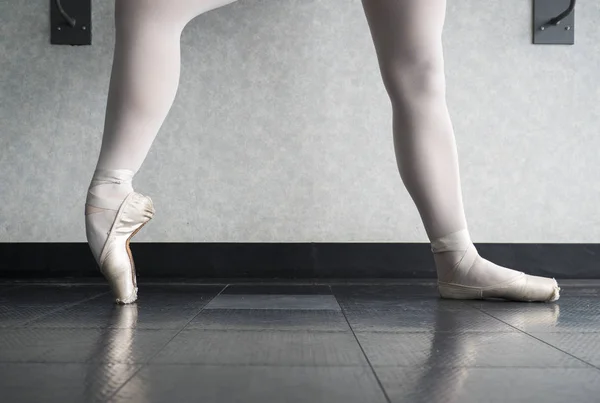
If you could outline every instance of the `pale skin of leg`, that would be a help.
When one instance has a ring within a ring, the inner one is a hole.
[[[496,265],[480,257],[470,239],[464,210],[455,137],[446,102],[446,95],[442,35],[446,11],[446,0],[361,0],[372,36],[383,80],[392,104],[394,144],[400,175],[419,212],[432,246],[438,275],[443,287],[452,288],[452,298],[464,297],[464,287],[471,298],[484,288],[495,287],[494,296],[523,300],[550,300],[559,296],[555,280],[532,276]],[[456,293],[456,284],[460,290]]]
[[[149,150],[175,99],[180,77],[180,37],[185,26],[196,16],[229,4],[236,0],[115,0],[115,22],[116,38],[101,149],[95,170],[127,171],[121,184],[92,182],[88,191],[103,199],[112,200],[116,203],[123,200],[133,189],[130,178],[139,170]],[[85,210],[87,239],[94,255],[99,256],[105,241],[107,233],[116,216],[115,206],[108,210],[86,203]],[[94,172],[94,179],[105,177]]]
[[[196,16],[234,2],[234,0],[179,0],[173,1],[151,0],[116,0],[115,7],[116,42],[107,106],[103,140],[97,168],[109,168],[117,166],[122,169],[139,170],[149,150],[153,140],[162,125],[173,102],[178,88],[180,73],[180,37],[185,26]]]
[[[430,240],[467,228],[464,211],[458,165],[458,157],[454,134],[446,103],[442,32],[445,16],[445,0],[364,0],[363,4],[375,45],[383,80],[393,105],[393,124],[394,142],[399,170],[403,181],[418,209]]]
[[[441,36],[445,17],[446,0],[362,0],[374,43],[384,83],[392,101],[394,122],[394,143],[401,177],[418,209],[429,237],[433,244],[441,238],[462,231],[461,235],[445,242],[461,248],[434,255],[439,274],[478,286],[502,282],[519,272],[482,262],[478,257],[468,237],[462,198],[455,139],[445,99],[445,78]],[[116,214],[114,203],[132,191],[130,179],[140,168],[174,100],[179,82],[180,58],[180,36],[185,25],[196,16],[228,4],[235,0],[181,0],[170,2],[159,0],[117,0],[115,9],[116,41],[103,138],[97,169],[111,171],[124,170],[123,181],[116,182],[106,181],[107,174],[101,172],[93,190],[95,200],[112,199],[109,210],[86,204],[86,226],[90,247],[98,254],[107,230]],[[452,271],[468,255],[469,265],[457,278]]]
[[[154,140],[172,105],[178,88],[180,72],[180,36],[185,26],[196,16],[232,3],[237,0],[179,0],[172,2],[157,0],[115,0],[115,18],[116,38],[101,150],[97,164],[98,169],[127,169],[137,173],[145,159]],[[91,206],[85,211],[90,212],[102,210]]]

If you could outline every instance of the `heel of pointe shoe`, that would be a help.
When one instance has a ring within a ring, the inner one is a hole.
[[[138,292],[134,260],[129,245],[130,241],[145,224],[153,218],[155,211],[151,198],[133,191],[123,202],[118,212],[101,256],[101,271],[109,283],[118,304],[128,304],[136,301]]]
[[[483,295],[482,290],[479,288],[467,287],[453,284],[438,282],[438,290],[442,298],[447,299],[457,299],[461,300],[474,299],[481,299]]]

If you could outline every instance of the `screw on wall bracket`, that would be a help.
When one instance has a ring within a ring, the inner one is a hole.
[[[545,30],[545,28],[553,25],[555,26],[560,25],[561,21],[570,15],[574,10],[576,2],[576,0],[570,0],[570,3],[567,9],[557,16],[551,19],[540,27],[540,30]]]
[[[534,0],[533,21],[533,44],[574,44],[574,26],[575,8],[576,0]]]

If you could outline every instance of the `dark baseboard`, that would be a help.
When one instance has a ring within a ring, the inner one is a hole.
[[[131,245],[139,278],[216,279],[367,279],[372,278],[407,279],[435,279],[434,263],[429,244],[423,243],[136,243]],[[524,271],[530,274],[565,279],[600,279],[600,244],[517,244],[475,243],[480,255],[500,265]],[[0,279],[33,279],[86,278],[101,277],[87,243],[0,243]]]

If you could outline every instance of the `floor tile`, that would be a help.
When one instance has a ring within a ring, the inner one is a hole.
[[[75,303],[83,300],[109,292],[109,289],[107,285],[32,285],[23,285],[25,286],[10,289],[0,295],[0,305],[9,304],[17,304],[25,306],[58,305]]]
[[[372,365],[377,366],[421,366],[425,365],[436,366],[495,367],[588,367],[588,365],[542,342],[522,333],[466,332],[461,333],[443,332],[434,333],[357,333],[357,337]]]
[[[160,350],[176,334],[175,330],[105,329],[56,329],[34,328],[16,328],[0,330],[0,362],[36,362],[75,363],[91,362],[144,363]]]
[[[222,293],[226,295],[228,294],[261,295],[330,295],[332,294],[330,286],[324,285],[307,285],[285,284],[230,284]]]
[[[115,305],[107,285],[0,285],[0,402],[7,393],[17,401],[104,401],[116,392],[115,401],[186,401],[385,402],[385,398],[368,364],[372,363],[393,402],[589,402],[598,396],[600,365],[600,281],[562,284],[561,299],[554,303],[520,303],[505,301],[456,301],[440,299],[433,282],[381,284],[376,283],[323,285],[306,283],[258,282],[230,285],[141,283],[138,303],[124,306]]]
[[[591,296],[584,296],[582,297],[561,297],[557,302],[545,303],[532,302],[530,303],[522,302],[504,301],[500,300],[494,301],[490,300],[484,301],[464,301],[465,304],[473,308],[485,311],[535,311],[548,311],[557,310],[565,312],[575,312],[600,313],[600,298]]]
[[[575,312],[600,313],[600,296],[581,296],[575,297],[564,297],[555,303],[560,307],[561,310],[569,312],[571,311]]]
[[[529,303],[520,303],[492,304],[483,302],[471,303],[470,305],[514,327],[527,332],[600,332],[600,298],[592,297],[573,297],[561,299],[555,303],[542,304]]]
[[[248,309],[210,309],[202,311],[185,329],[226,330],[303,330],[326,331],[350,331],[347,321],[340,311],[328,310],[306,310]]]
[[[396,332],[453,331],[464,332],[471,331],[512,332],[516,329],[478,310],[466,308],[461,311],[384,309],[370,308],[363,309],[356,307],[343,310],[353,330],[361,332],[376,332],[380,331],[389,332],[398,331]]]
[[[376,367],[375,370],[385,389],[392,403],[445,403],[450,402],[473,403],[506,403],[524,403],[541,402],[545,403],[590,402],[597,401],[600,390],[600,371],[593,369],[571,368],[498,368],[431,367],[425,368]]]
[[[553,311],[559,309],[559,302],[548,303],[538,302],[519,302],[502,300],[498,299],[499,300],[469,300],[463,301],[464,304],[472,308],[486,312],[491,311],[505,311],[520,310],[543,311]]]
[[[79,402],[104,402],[114,394],[135,372],[141,366],[109,363],[84,364],[0,363],[0,391],[2,391],[2,401],[6,402],[33,403],[46,402],[50,403]]]
[[[124,306],[115,304],[111,294],[107,294],[41,318],[30,323],[29,326],[40,327],[60,328],[65,327],[90,328],[97,327],[102,328],[111,327],[122,328],[127,327],[145,329],[181,329],[195,317],[200,311],[223,287],[217,286],[173,286],[169,287],[145,286],[136,303]]]
[[[538,333],[532,332],[531,335],[563,351],[579,358],[599,368],[600,368],[600,333]]]
[[[462,301],[442,299],[440,298],[436,288],[432,286],[423,286],[391,285],[382,286],[372,285],[333,285],[332,289],[340,305],[344,309],[355,309],[391,310],[393,309],[411,311],[409,310],[421,311],[425,310],[434,311],[442,310],[447,311],[464,311],[467,307]]]
[[[403,298],[399,297],[393,298],[363,298],[345,299],[337,297],[340,305],[343,309],[371,309],[417,311],[462,311],[474,309],[464,304],[460,301],[446,300],[431,298]]]
[[[490,315],[500,320],[528,333],[535,332],[573,332],[577,333],[586,332],[600,332],[600,313],[594,314],[587,312],[568,312],[563,309],[557,309],[553,312],[540,310],[534,311],[523,309],[524,310],[501,311],[487,311]]]
[[[184,330],[173,339],[151,362],[158,363],[236,364],[243,365],[302,365],[317,366],[321,365],[342,366],[355,366],[368,365],[352,333],[348,332],[264,331],[223,331],[201,330]]]
[[[563,280],[558,280],[559,285],[561,288],[560,295],[561,293],[561,300],[566,297],[578,297],[585,296],[600,297],[600,280],[571,280],[567,281]]]
[[[466,306],[487,312],[496,312],[500,311],[528,313],[530,315],[534,316],[538,314],[543,315],[553,314],[557,316],[559,314],[564,315],[574,313],[580,314],[584,313],[589,315],[596,314],[600,314],[600,298],[592,296],[583,296],[581,297],[561,297],[558,301],[549,303],[531,302],[532,303],[497,300],[490,300],[480,301],[476,300],[468,301],[463,301]]]
[[[107,286],[24,286],[7,290],[0,294],[0,328],[6,327],[21,326],[33,320],[91,298],[96,297],[108,292]]]
[[[271,402],[302,403],[306,402],[325,403],[385,403],[386,400],[369,367],[276,367],[254,366],[199,366],[177,365],[150,365],[145,367],[122,388],[111,402],[199,402],[229,403],[234,402],[260,403]]]
[[[213,299],[211,302],[206,305],[205,309],[282,309],[325,310],[341,310],[334,296],[330,295],[252,295],[236,294],[232,295],[222,294]]]
[[[439,294],[437,287],[433,282],[427,284],[401,285],[383,285],[379,284],[369,285],[332,285],[333,294],[340,300],[349,299],[378,300],[387,300],[385,299],[399,300],[409,298],[422,298],[426,297],[435,299],[439,299]]]

